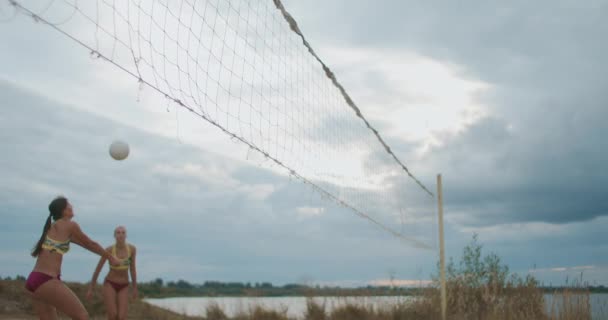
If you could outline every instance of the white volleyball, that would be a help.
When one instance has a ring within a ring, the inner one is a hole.
[[[110,146],[109,150],[110,156],[116,160],[123,160],[127,158],[129,154],[129,145],[126,143],[122,141],[114,141]]]

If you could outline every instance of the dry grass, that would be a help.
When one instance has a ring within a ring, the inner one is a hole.
[[[228,317],[222,309],[216,304],[211,304],[207,306],[206,311],[206,317],[204,317],[208,320],[226,320],[229,318]]]
[[[24,288],[24,281],[18,280],[0,280],[0,319],[37,319],[32,307],[31,301]],[[128,319],[170,320],[197,320],[202,318],[189,317],[177,314],[148,304],[141,301],[132,301],[129,306]],[[83,302],[92,319],[106,319],[103,303],[101,299],[101,295],[97,295],[92,301],[86,301],[82,298],[85,296],[87,287],[85,285],[76,283],[66,283]],[[60,315],[61,319],[68,319],[65,317]]]
[[[448,320],[591,320],[591,315],[588,292],[578,290],[557,292],[552,295],[554,303],[553,310],[547,311],[542,291],[528,283],[524,283],[501,289],[484,287],[474,289],[470,288],[463,288],[452,284],[448,286],[450,294],[448,300]],[[375,307],[356,304],[346,304],[329,311],[322,305],[313,301],[308,301],[304,319],[309,320],[433,320],[441,318],[440,311],[439,294],[436,289],[429,289],[422,298],[411,302],[380,306]]]
[[[532,278],[522,279],[515,278],[506,282],[492,282],[479,286],[470,286],[464,279],[452,280],[447,284],[448,304],[448,313],[451,319],[458,320],[488,319],[497,320],[528,319],[548,319],[545,310],[545,304],[542,290],[537,287],[536,283]],[[430,296],[431,305],[440,306],[439,296],[436,289]]]
[[[553,295],[551,300],[551,313],[550,320],[582,320],[591,319],[590,295],[586,290],[578,288],[568,289]],[[608,314],[607,313],[604,317],[608,318]]]
[[[261,319],[268,320],[288,320],[287,311],[285,310],[280,311],[268,309],[261,306],[255,306],[250,309],[247,313],[240,313],[230,320],[257,320]]]
[[[548,313],[542,292],[531,278],[522,280],[514,278],[503,286],[487,285],[476,287],[468,286],[465,281],[449,281],[448,286],[448,314],[450,320],[514,320],[518,319],[533,320],[591,320],[590,293],[582,288],[575,288],[553,293]],[[440,320],[439,294],[437,288],[428,288],[419,299],[394,304],[376,305],[357,303],[352,301],[343,303],[329,311],[325,304],[308,299],[306,311],[302,318],[308,320]],[[230,318],[218,305],[213,304],[206,307],[206,317],[196,318],[180,315],[137,301],[130,304],[129,319],[174,320],[192,320],[196,319],[219,320],[293,320],[287,316],[287,310],[270,310],[260,306],[253,307]],[[22,281],[0,281],[0,319],[36,319],[32,311],[31,304],[24,291]],[[99,297],[90,302],[86,302],[86,306],[93,319],[104,319],[103,306]],[[68,284],[81,298],[84,294],[85,286],[80,284]]]

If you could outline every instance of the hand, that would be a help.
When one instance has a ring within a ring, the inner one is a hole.
[[[132,294],[132,298],[133,300],[137,300],[138,298],[138,291],[137,286],[133,286]]]
[[[87,291],[86,295],[86,299],[90,301],[94,295],[95,294],[95,290],[94,290],[93,286],[90,286],[88,290]]]
[[[120,260],[119,260],[114,256],[112,255],[108,258],[110,265],[115,266],[120,264]]]

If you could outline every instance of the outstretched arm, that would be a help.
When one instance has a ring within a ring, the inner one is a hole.
[[[104,258],[108,259],[112,265],[116,265],[120,262],[100,245],[96,242],[92,240],[81,230],[79,226],[76,222],[72,222],[71,229],[71,240],[75,243],[90,251],[95,253],[99,255]]]
[[[93,274],[89,288],[87,292],[87,299],[91,298],[94,292],[95,287],[97,283],[98,276],[101,271],[101,270],[107,259],[103,256],[101,256],[99,261]],[[108,251],[107,248],[106,251]]]
[[[137,299],[138,297],[137,281],[136,260],[136,247],[132,246],[131,262],[130,267],[130,273],[132,282],[133,292],[133,299]]]

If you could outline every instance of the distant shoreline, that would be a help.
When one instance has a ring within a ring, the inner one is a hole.
[[[141,297],[150,298],[195,297],[280,297],[309,296],[322,297],[339,296],[343,297],[354,296],[417,296],[423,294],[427,287],[370,286],[351,288],[320,286],[310,286],[298,284],[286,284],[282,286],[276,286],[267,282],[232,282],[206,281],[201,284],[197,284],[182,280],[165,282],[162,278],[137,284]],[[571,292],[579,290],[589,293],[608,293],[608,286],[541,286],[537,287],[544,293],[553,293],[567,290]],[[15,280],[26,280],[21,276],[17,276]],[[88,283],[70,282],[79,285],[86,285]],[[9,277],[4,280],[11,280]]]
[[[324,297],[339,296],[343,297],[356,296],[420,296],[430,287],[413,287],[369,286],[353,288],[309,286],[297,284],[288,284],[281,286],[275,286],[270,283],[253,283],[207,281],[202,284],[193,284],[183,280],[167,282],[157,279],[157,280],[140,284],[139,291],[149,298],[190,297],[284,297],[305,296]],[[544,293],[552,293],[566,291],[574,292],[578,290],[590,293],[608,293],[608,286],[546,286],[538,288]]]

